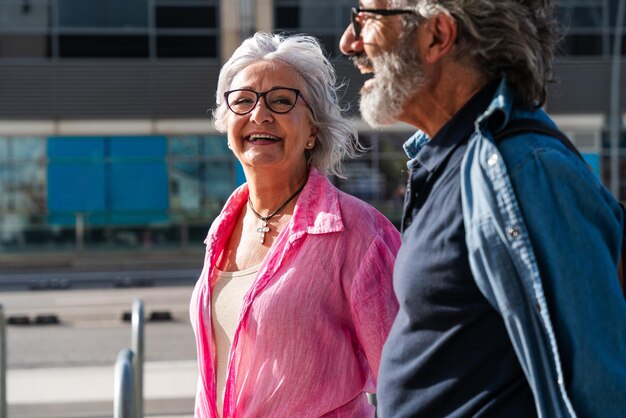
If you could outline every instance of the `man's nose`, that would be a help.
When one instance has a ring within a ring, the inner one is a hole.
[[[363,50],[362,45],[361,37],[357,40],[355,40],[354,32],[352,26],[353,25],[348,25],[345,30],[341,38],[339,45],[341,52],[346,55],[351,56],[357,54]]]

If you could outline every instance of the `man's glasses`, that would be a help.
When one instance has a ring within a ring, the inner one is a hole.
[[[225,92],[224,96],[227,107],[234,113],[238,115],[245,115],[251,112],[256,106],[260,98],[263,97],[266,107],[273,112],[279,114],[285,114],[291,111],[295,107],[298,97],[302,98],[303,103],[313,112],[313,111],[304,98],[300,90],[291,88],[281,87],[277,87],[264,92],[259,92],[249,89],[238,89]]]
[[[405,14],[409,14],[418,15],[414,10],[400,9],[370,9],[356,8],[354,7],[351,9],[352,25],[354,33],[354,40],[359,40],[362,26],[358,19],[358,15],[361,13],[365,13],[374,14],[382,16],[388,16]]]

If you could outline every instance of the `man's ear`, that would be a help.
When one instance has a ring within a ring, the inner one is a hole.
[[[458,30],[456,22],[452,17],[444,13],[440,13],[429,18],[421,24],[418,33],[421,33],[422,40],[420,44],[422,48],[424,61],[428,63],[435,63],[450,53],[456,42],[457,38]]]

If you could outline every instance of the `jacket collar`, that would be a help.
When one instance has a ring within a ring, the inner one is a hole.
[[[515,94],[513,90],[507,82],[505,78],[502,78],[499,83],[491,102],[485,111],[476,121],[476,130],[478,130],[480,125],[486,120],[489,124],[494,133],[500,130],[507,125],[510,119],[513,108],[513,103],[515,99]]]

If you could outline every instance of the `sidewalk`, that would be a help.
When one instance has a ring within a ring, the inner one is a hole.
[[[36,369],[9,369],[7,375],[7,402],[11,417],[36,418],[42,417],[55,418],[72,418],[111,417],[113,413],[114,381],[114,366],[106,367],[75,367]],[[173,361],[169,362],[145,362],[143,381],[145,402],[144,407],[145,415],[163,418],[182,418],[193,417],[193,401],[195,394],[197,375],[197,366],[195,361]]]

